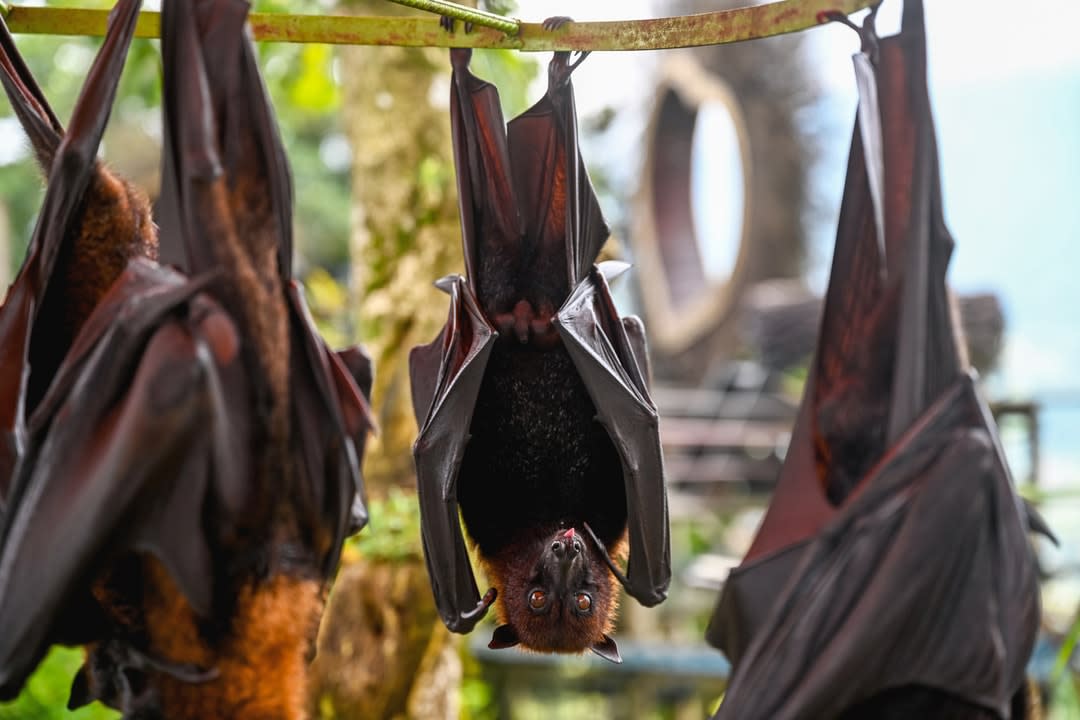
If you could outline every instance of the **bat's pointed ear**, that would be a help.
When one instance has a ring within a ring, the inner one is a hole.
[[[84,664],[78,671],[75,676],[72,683],[67,704],[67,710],[75,710],[88,704],[95,699],[92,695],[89,682],[87,666]]]
[[[488,645],[489,649],[503,649],[515,646],[519,644],[520,640],[516,630],[511,625],[503,624],[496,628]]]
[[[606,660],[618,664],[622,664],[622,659],[615,641],[609,636],[605,634],[602,640],[594,644],[591,648],[592,652]]]

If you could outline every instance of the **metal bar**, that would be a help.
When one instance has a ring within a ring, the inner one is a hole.
[[[492,28],[510,35],[517,35],[520,28],[520,21],[443,0],[389,0],[389,2],[449,17],[479,26]]]
[[[436,18],[364,17],[251,13],[250,21],[255,39],[262,41],[366,45],[502,48],[534,52],[561,50],[647,50],[722,44],[800,31],[821,23],[826,10],[849,14],[868,7],[878,0],[786,0],[751,7],[693,15],[629,21],[571,23],[555,31],[546,31],[540,23],[521,23],[516,37],[485,26],[465,34],[460,27],[453,33],[444,32]],[[5,20],[13,33],[104,36],[109,10],[14,6],[8,10]],[[161,34],[159,12],[142,12],[136,30],[136,37],[157,37]]]

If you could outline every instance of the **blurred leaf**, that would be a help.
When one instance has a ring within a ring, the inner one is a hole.
[[[333,56],[331,47],[324,45],[308,45],[303,48],[301,55],[300,71],[292,88],[291,99],[298,108],[318,112],[329,112],[340,106],[340,97],[338,85],[333,81]]]
[[[808,377],[809,365],[803,365],[786,369],[783,373],[780,380],[781,390],[785,395],[795,398],[801,398],[806,381]]]
[[[484,0],[480,4],[480,8],[488,12],[501,15],[510,15],[517,10],[517,3],[512,0]]]
[[[349,344],[349,335],[346,323],[348,307],[348,294],[345,288],[339,283],[323,268],[314,268],[304,279],[305,297],[317,328],[330,347],[339,348]]]
[[[1051,673],[1051,684],[1057,686],[1060,682],[1069,668],[1070,661],[1076,648],[1078,640],[1080,640],[1080,612],[1078,612],[1058,652],[1053,669]]]
[[[502,110],[506,118],[516,116],[528,108],[538,99],[531,96],[530,85],[539,74],[540,66],[536,59],[527,54],[509,50],[475,50],[471,64],[472,69],[475,74],[499,88]]]
[[[366,559],[373,561],[397,561],[422,559],[419,507],[415,494],[392,486],[384,498],[369,498],[370,525],[348,541],[346,548],[353,553],[358,553]]]
[[[72,681],[83,661],[84,655],[82,650],[55,646],[27,682],[18,698],[14,702],[0,704],[0,720],[116,720],[121,716],[97,702],[75,711],[67,711],[66,706]]]

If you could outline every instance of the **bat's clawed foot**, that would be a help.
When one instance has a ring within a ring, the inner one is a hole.
[[[567,24],[573,22],[573,18],[566,16],[555,16],[545,19],[542,23],[542,27],[548,31],[554,31],[563,27]]]
[[[445,16],[440,16],[440,27],[444,30],[451,33],[455,32],[456,19],[452,17],[443,15]],[[465,21],[463,24],[463,32],[467,34],[471,33],[474,26],[472,21]]]
[[[511,312],[497,314],[493,319],[497,330],[502,336],[516,338],[521,345],[531,345],[545,349],[549,349],[558,343],[559,336],[552,322],[554,313],[552,309],[546,308],[541,312],[537,312],[527,300],[521,300],[516,304]]]
[[[450,54],[451,64],[454,69],[460,71],[466,71],[471,60],[472,52],[472,48],[450,48]],[[453,18],[445,15],[440,17],[440,27],[447,32],[454,33],[456,20]],[[469,33],[472,29],[472,23],[467,21],[464,25],[464,32]]]
[[[567,84],[572,73],[589,54],[589,51],[577,51],[577,57],[571,62],[571,51],[556,51],[549,65],[549,89],[563,87]]]
[[[876,30],[876,16],[879,4],[875,4],[871,8],[870,12],[865,18],[861,27],[855,24],[846,14],[839,10],[832,10],[820,11],[816,17],[818,23],[838,22],[850,28],[859,34],[861,41],[861,51],[869,56],[875,64],[878,59],[878,36]]]
[[[571,51],[556,51],[549,67],[549,88],[556,88],[563,87],[576,67],[582,62],[589,53],[585,51],[578,51],[576,59],[571,63]],[[575,21],[567,16],[553,16],[544,20],[542,24],[543,28],[548,31],[556,31]]]

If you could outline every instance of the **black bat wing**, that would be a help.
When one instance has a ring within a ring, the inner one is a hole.
[[[622,463],[627,506],[630,547],[626,589],[630,595],[648,607],[664,600],[671,573],[668,510],[656,409],[649,395],[644,333],[639,320],[619,318],[604,275],[617,276],[626,266],[616,262],[597,269],[593,262],[609,234],[577,144],[577,123],[568,53],[556,53],[549,67],[549,90],[543,99],[507,126],[516,191],[523,204],[527,237],[536,239],[534,274],[567,278],[569,294],[553,321],[597,410],[597,418],[612,440]],[[560,268],[542,267],[543,258],[559,258],[565,264]]]
[[[521,223],[514,195],[506,134],[497,88],[473,75],[468,68],[471,50],[453,49],[450,54],[452,63],[451,124],[467,278],[449,275],[435,284],[451,296],[447,322],[433,343],[412,349],[409,361],[413,408],[419,430],[413,450],[421,515],[422,544],[436,605],[446,626],[453,632],[467,633],[482,619],[495,597],[490,592],[481,598],[461,527],[457,496],[457,475],[464,456],[470,424],[487,362],[497,334],[485,315],[482,300],[494,306],[501,300],[498,290],[516,285],[515,269],[520,262]]]
[[[64,617],[85,601],[89,583],[113,554],[129,550],[152,553],[162,560],[197,613],[209,614],[215,574],[203,517],[209,507],[236,518],[252,500],[228,479],[249,476],[246,460],[234,450],[250,441],[246,416],[235,411],[249,404],[238,354],[239,338],[227,315],[199,290],[202,286],[144,260],[133,261],[95,310],[30,423],[30,450],[16,480],[20,493],[0,527],[0,623],[11,630],[0,637],[0,697],[13,697],[51,643],[83,641],[59,628],[72,626]],[[84,627],[78,631],[92,637],[94,630]]]
[[[458,275],[439,281],[451,296],[449,317],[441,333],[431,344],[414,348],[410,355],[410,374],[414,408],[420,429],[413,451],[417,472],[423,548],[437,608],[446,626],[453,632],[468,633],[484,615],[494,596],[481,599],[460,523],[457,496],[457,473],[463,459],[473,412],[488,358],[497,335],[486,319],[467,281]]]
[[[640,323],[630,320],[626,323],[619,318],[602,272],[598,267],[580,283],[558,313],[556,323],[561,336],[597,410],[597,418],[611,437],[622,463],[628,515],[629,550],[626,591],[644,606],[652,606],[664,601],[671,574],[668,510],[658,426],[658,413],[649,396],[643,365],[636,359],[645,355]]]
[[[569,284],[563,295],[582,281],[592,268],[609,232],[579,149],[575,101],[570,75],[576,66],[569,63],[569,53],[558,52],[549,63],[549,88],[544,97],[524,113],[509,122],[508,134],[515,191],[524,209],[525,235],[531,240],[530,259],[542,262],[549,259],[562,261],[562,267],[530,267],[531,272],[566,279]]]
[[[1036,576],[1027,545],[1026,529],[1000,449],[977,415],[986,411],[968,377],[940,397],[867,478],[865,489],[787,565],[763,618],[762,631],[753,637],[740,657],[717,718],[831,718],[884,689],[917,685],[941,690],[1007,717],[1009,699],[1022,683],[1026,660],[1034,646],[1034,630],[1004,649],[994,628],[1012,626],[1037,627],[1039,612]]]
[[[919,685],[1007,716],[1009,700],[1022,684],[1024,668],[1036,636],[1039,610],[1035,565],[1027,538],[1031,520],[1014,491],[992,419],[960,357],[944,280],[952,244],[942,218],[935,143],[927,93],[921,3],[907,2],[903,33],[878,42],[870,27],[863,30],[864,54],[856,58],[860,103],[821,334],[789,450],[773,500],[747,557],[729,576],[706,637],[730,657],[735,669],[717,718],[828,718],[886,690]],[[857,485],[832,505],[824,496],[830,473],[861,452]]]
[[[343,538],[367,520],[358,462],[372,422],[365,394],[318,334],[297,283],[292,279],[292,184],[290,170],[250,40],[242,29],[248,13],[248,3],[199,0],[166,4],[163,19],[163,48],[165,75],[165,172],[160,206],[163,223],[161,245],[168,257],[178,258],[187,272],[202,273],[217,267],[221,235],[230,232],[264,235],[275,251],[288,325],[289,362],[288,379],[293,455],[297,460],[297,507],[317,547],[323,572],[328,575],[336,569]]]
[[[97,151],[108,119],[140,6],[139,0],[121,0],[110,15],[110,28],[105,41],[89,71],[66,135],[19,57],[5,25],[0,32],[4,86],[48,174],[45,198],[24,262],[0,310],[0,487],[0,508],[5,505],[13,472],[26,447],[27,392],[31,374],[37,364],[55,368],[60,358],[50,358],[42,364],[31,346],[36,315],[49,288],[53,268],[65,238],[74,233],[84,218],[86,191],[97,168]]]
[[[63,128],[18,51],[6,23],[0,17],[0,79],[14,111],[30,141],[41,168],[47,173],[52,164],[56,150],[64,134]]]
[[[317,535],[324,530],[327,535],[319,544],[330,542],[321,552],[321,566],[324,577],[330,578],[336,571],[344,538],[364,528],[368,519],[360,465],[368,433],[374,426],[365,392],[358,386],[355,377],[339,356],[330,350],[318,334],[303,299],[301,286],[294,281],[288,287],[293,355],[290,370],[290,390],[292,395],[293,455],[302,460],[297,465],[299,485],[315,515],[311,531]]]
[[[522,229],[514,193],[504,121],[497,89],[491,84],[473,75],[468,67],[472,51],[468,49],[452,49],[450,54],[453,67],[451,102],[451,125],[462,235],[465,240],[465,257],[466,277],[475,294],[486,300],[478,283],[483,281],[499,287],[513,286],[516,278],[503,274],[511,271],[520,259],[506,255],[519,252],[519,243],[507,241],[521,237]]]

